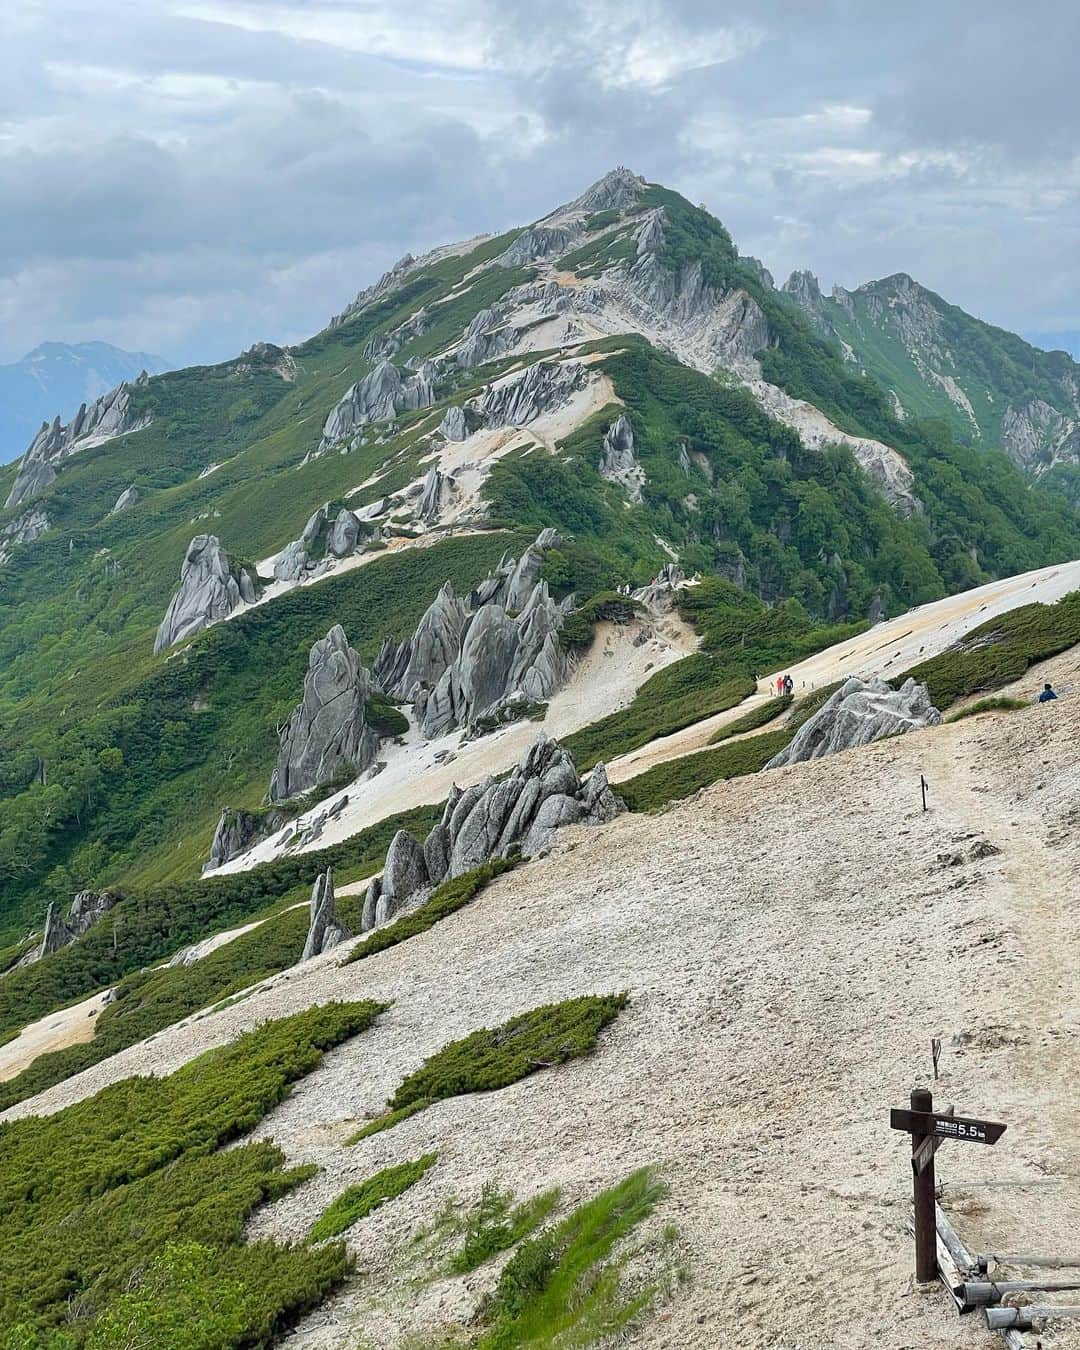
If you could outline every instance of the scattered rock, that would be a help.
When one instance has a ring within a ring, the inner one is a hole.
[[[256,597],[256,586],[247,570],[233,566],[217,538],[212,535],[197,535],[189,545],[180,571],[180,586],[171,601],[157,633],[154,646],[155,653],[225,618],[243,602],[251,603]]]
[[[338,624],[311,649],[302,699],[282,731],[278,758],[269,789],[269,800],[278,802],[332,782],[344,769],[358,774],[374,763],[380,738],[366,723],[365,705],[370,689],[370,676]]]

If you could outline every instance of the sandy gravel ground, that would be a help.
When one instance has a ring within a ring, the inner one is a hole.
[[[24,1028],[16,1038],[0,1046],[0,1082],[9,1080],[23,1071],[41,1054],[88,1042],[94,1037],[97,1016],[104,1006],[109,990],[97,993],[75,1005],[49,1014]]]
[[[1009,1124],[996,1149],[946,1146],[938,1156],[944,1203],[971,1248],[1064,1251],[1080,1234],[1080,843],[1080,696],[1010,714],[975,718],[771,774],[718,785],[654,818],[623,817],[607,828],[565,831],[552,853],[515,871],[434,930],[362,963],[340,968],[337,952],[277,977],[239,1004],[165,1032],[10,1112],[53,1110],[131,1072],[167,1071],[261,1020],[332,998],[368,996],[395,1002],[376,1028],[333,1053],[263,1124],[294,1162],[315,1161],[324,1171],[258,1216],[254,1232],[298,1238],[335,1193],[380,1167],[436,1148],[440,1162],[417,1187],[349,1231],[362,1274],[306,1321],[290,1343],[308,1349],[402,1346],[408,1333],[469,1312],[496,1269],[416,1287],[410,1239],[451,1193],[473,1199],[489,1178],[522,1194],[560,1183],[570,1204],[648,1161],[661,1165],[672,1188],[649,1231],[673,1222],[691,1282],[632,1335],[639,1347],[906,1348],[1000,1345],[972,1316],[960,1322],[943,1292],[912,1290],[912,1245],[903,1228],[911,1187],[906,1138],[888,1130],[886,1113],[930,1074],[930,1036],[944,1039],[938,1100]],[[443,1103],[350,1149],[343,1141],[425,1057],[450,1039],[555,998],[626,989],[632,1001],[590,1060],[543,1073],[501,1092]],[[1048,1350],[1080,1344],[1074,1332],[1044,1337]],[[918,775],[930,780],[930,812],[919,810]],[[1001,852],[971,858],[981,840]]]

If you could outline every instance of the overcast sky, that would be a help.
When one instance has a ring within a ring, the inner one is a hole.
[[[705,204],[782,280],[793,267],[811,267],[824,283],[850,285],[903,269],[973,313],[1020,332],[1080,330],[1080,99],[1077,95],[1080,5],[1068,0],[764,0],[54,0],[0,0],[0,361],[15,359],[40,341],[102,339],[185,363],[226,358],[260,338],[284,343],[308,336],[402,253],[535,219],[620,162]]]

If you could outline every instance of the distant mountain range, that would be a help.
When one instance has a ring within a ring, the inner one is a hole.
[[[168,370],[169,364],[159,356],[141,352],[129,352],[103,342],[71,343],[45,342],[36,347],[19,361],[0,366],[0,463],[6,463],[23,454],[44,421],[51,421],[58,414],[65,423],[77,412],[81,402],[90,403],[125,380],[133,379],[144,369],[151,375]]]

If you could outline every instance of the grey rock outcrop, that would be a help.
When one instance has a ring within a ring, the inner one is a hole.
[[[36,496],[55,481],[63,461],[79,451],[148,424],[150,418],[135,419],[130,408],[132,385],[125,382],[101,396],[89,405],[83,403],[68,425],[63,425],[57,416],[51,424],[44,423],[25,453],[6,503],[8,509]]]
[[[365,705],[370,689],[370,676],[351,647],[340,625],[336,625],[311,649],[302,700],[282,730],[278,759],[269,788],[270,802],[282,801],[325,785],[346,770],[358,774],[373,764],[380,739],[367,723]]]
[[[584,385],[587,378],[586,369],[579,364],[554,362],[540,360],[529,366],[524,372],[487,389],[480,400],[478,410],[486,426],[491,427],[527,425],[542,413],[563,405],[575,391]]]
[[[329,518],[329,502],[315,511],[309,518],[299,538],[289,543],[278,555],[274,563],[274,580],[289,582],[298,582],[325,571],[329,565],[328,558],[339,559],[353,555],[371,532],[371,527],[365,525],[364,517],[374,514],[369,510],[359,514],[342,507],[333,519]],[[375,514],[381,513],[381,503],[375,503]]]
[[[208,861],[203,868],[203,872],[214,870],[244,853],[261,841],[270,837],[289,822],[289,813],[273,809],[256,812],[227,807],[222,810],[215,832]]]
[[[453,788],[441,819],[422,845],[404,831],[398,831],[389,849],[382,880],[372,882],[365,901],[363,931],[390,918],[400,907],[425,890],[471,870],[494,857],[505,856],[518,849],[528,855],[548,846],[555,831],[567,824],[604,824],[625,808],[610,788],[603,764],[582,782],[567,751],[541,732],[508,777],[498,782],[490,776],[465,790]]]
[[[302,962],[329,951],[354,936],[351,930],[340,922],[336,915],[336,902],[331,868],[316,877],[311,894],[309,930],[300,960]]]
[[[616,209],[622,210],[636,206],[647,184],[645,180],[624,166],[618,166],[595,182],[571,204],[571,209],[593,212]]]
[[[444,473],[434,464],[428,471],[423,482],[417,508],[417,514],[421,521],[430,523],[437,520],[441,512],[455,493],[455,480]]]
[[[796,733],[792,741],[765,765],[765,770],[810,760],[868,744],[881,738],[940,723],[942,714],[931,704],[927,687],[909,679],[897,690],[878,678],[864,680],[854,677],[848,679]]]
[[[250,603],[256,598],[256,585],[246,570],[233,567],[218,539],[212,535],[197,535],[189,545],[180,571],[180,586],[170,602],[155,639],[154,652],[158,652],[227,617],[243,602]]]
[[[383,359],[377,366],[353,386],[329,414],[323,428],[320,450],[325,450],[370,423],[393,419],[399,412],[429,407],[434,403],[436,370],[432,362],[425,362],[417,372],[405,379],[388,359]]]
[[[431,738],[457,726],[472,726],[478,718],[505,720],[521,715],[522,705],[544,701],[563,683],[569,666],[558,637],[569,605],[556,603],[539,577],[546,551],[562,542],[555,530],[545,529],[519,559],[504,555],[496,572],[464,599],[457,597],[450,582],[445,584],[421,619],[413,636],[400,643],[386,639],[374,666],[374,678],[385,694],[412,702],[423,733]]]
[[[137,488],[132,485],[126,488],[118,497],[111,510],[110,514],[115,514],[121,512],[130,508],[137,504],[140,499],[140,494]]]
[[[634,453],[634,435],[632,425],[625,414],[621,414],[609,427],[604,437],[599,468],[601,476],[622,486],[632,502],[640,503],[645,474]]]
[[[0,558],[2,562],[10,555],[6,545],[24,544],[32,542],[50,528],[50,522],[44,504],[36,503],[27,509],[13,521],[7,523],[0,532]]]
[[[83,891],[76,894],[66,919],[61,916],[59,906],[53,903],[48,906],[42,939],[38,947],[22,964],[30,964],[70,944],[85,933],[122,898],[118,893]]]
[[[437,430],[449,441],[464,441],[469,434],[464,409],[459,405],[452,405],[447,408]]]
[[[522,266],[531,262],[561,253],[569,247],[574,237],[573,233],[565,227],[537,225],[529,228],[520,233],[507,249],[495,259],[496,264],[509,268]]]
[[[506,324],[500,312],[492,308],[484,308],[477,313],[470,322],[454,355],[455,363],[463,369],[468,369],[503,356],[513,348],[520,335],[516,328]]]
[[[1080,421],[1063,414],[1040,398],[1034,398],[1022,405],[1008,405],[1002,418],[1002,449],[1021,469],[1038,475],[1059,463],[1080,464]]]

